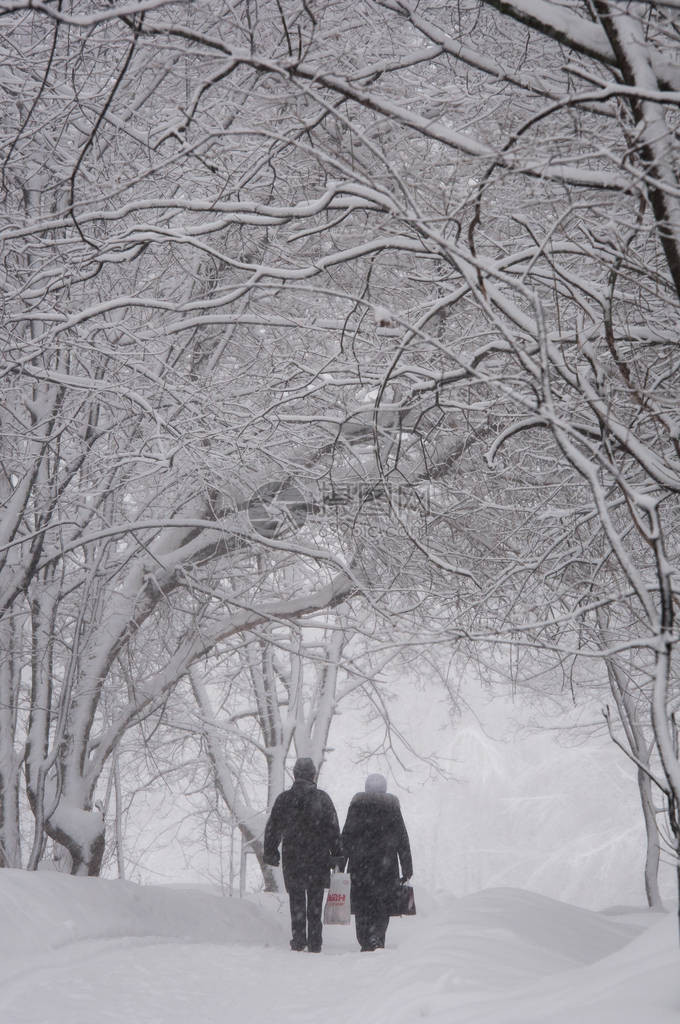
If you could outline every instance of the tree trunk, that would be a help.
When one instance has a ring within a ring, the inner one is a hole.
[[[257,836],[246,826],[240,823],[238,825],[243,841],[255,856],[262,874],[264,886],[266,892],[278,892],[280,889],[278,878],[274,869],[269,865],[265,864],[263,859],[264,853],[264,848],[263,841],[261,836]]]
[[[19,822],[19,795],[20,761],[15,752],[16,709],[19,675],[14,656],[14,638],[11,623],[7,620],[0,623],[0,644],[3,654],[0,664],[0,868],[6,867],[15,868],[21,867],[21,846]]]
[[[19,825],[19,774],[13,762],[8,765],[4,763],[0,767],[0,868],[21,868],[21,847]]]
[[[105,834],[103,818],[101,822],[101,829],[86,838],[77,837],[54,825],[51,819],[45,822],[45,832],[54,840],[62,845],[68,852],[71,858],[71,875],[98,877],[100,875],[105,847]],[[97,812],[80,812],[80,814],[93,813]]]
[[[646,849],[644,874],[645,888],[648,905],[651,909],[662,911],[665,909],[661,897],[659,887],[660,845],[652,787],[652,782],[648,774],[639,768],[637,774],[637,778],[646,831]]]
[[[637,781],[645,827],[646,841],[644,876],[645,889],[648,905],[651,909],[664,910],[660,894],[658,878],[660,863],[659,831],[653,796],[653,783],[649,771],[653,747],[648,741],[640,721],[641,712],[629,690],[626,673],[615,656],[607,655],[605,661],[611,691],[614,698],[626,739],[629,754],[637,765]],[[600,635],[605,646],[611,645],[616,639],[610,628],[604,612],[600,609],[598,616]]]

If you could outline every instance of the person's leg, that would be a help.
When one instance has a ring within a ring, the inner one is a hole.
[[[292,939],[290,943],[291,949],[298,951],[304,950],[307,944],[306,921],[306,895],[305,888],[289,888],[289,900],[291,920]]]
[[[374,909],[373,908],[367,922],[367,934],[366,943],[369,949],[373,951],[380,946],[379,928]]]
[[[367,951],[369,948],[369,927],[370,919],[368,911],[369,909],[369,903],[368,896],[364,888],[361,887],[353,878],[350,898],[351,900],[351,911],[355,919],[355,927],[356,935],[361,951]]]
[[[364,905],[363,940],[362,947],[372,950],[384,948],[386,931],[389,923],[389,897],[379,890],[374,890]]]
[[[390,891],[382,889],[377,891],[374,895],[372,906],[372,938],[375,948],[384,948],[386,932],[389,922],[390,917],[391,895]]]
[[[307,922],[308,950],[311,952],[320,952],[322,945],[322,913],[324,894],[324,887],[312,886],[307,889]]]
[[[368,890],[364,890],[358,903],[356,911],[356,925],[357,937],[362,951],[373,951],[377,945],[375,930],[375,892]]]
[[[357,939],[360,946],[361,951],[368,951],[372,949],[370,942],[370,917],[363,908],[355,910],[355,927]]]
[[[377,910],[374,919],[374,940],[377,948],[385,948],[386,931],[389,924],[390,916],[388,911],[384,907]]]

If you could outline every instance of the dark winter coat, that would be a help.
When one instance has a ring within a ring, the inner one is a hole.
[[[342,833],[342,843],[351,876],[351,899],[353,911],[384,902],[389,903],[399,883],[400,876],[411,877],[413,872],[409,839],[403,819],[398,798],[392,794],[360,792],[352,798]]]
[[[329,887],[331,860],[342,856],[339,826],[336,812],[331,799],[326,792],[317,789],[315,783],[298,777],[291,787],[276,798],[265,830],[264,843],[264,862],[275,866],[279,864],[278,844],[282,843],[282,868],[286,890],[311,887]]]

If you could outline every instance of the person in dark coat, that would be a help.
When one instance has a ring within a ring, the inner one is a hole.
[[[311,758],[298,758],[293,769],[294,781],[292,787],[277,796],[266,825],[264,839],[264,863],[274,866],[279,866],[279,844],[282,844],[282,867],[285,887],[289,896],[292,934],[291,949],[299,951],[322,952],[322,912],[324,889],[329,887],[331,863],[341,868],[343,860],[338,819],[331,797],[316,786],[316,768]]]
[[[413,870],[409,839],[397,797],[387,793],[387,784],[383,775],[375,774],[367,777],[364,792],[355,794],[351,801],[342,834],[342,842],[351,878],[351,905],[355,918],[356,934],[362,951],[372,951],[385,946],[385,937],[392,906],[400,881],[405,882],[412,876]]]

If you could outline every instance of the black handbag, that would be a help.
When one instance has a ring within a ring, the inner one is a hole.
[[[411,916],[416,914],[416,909],[413,886],[400,882],[395,891],[392,908],[389,916]]]

